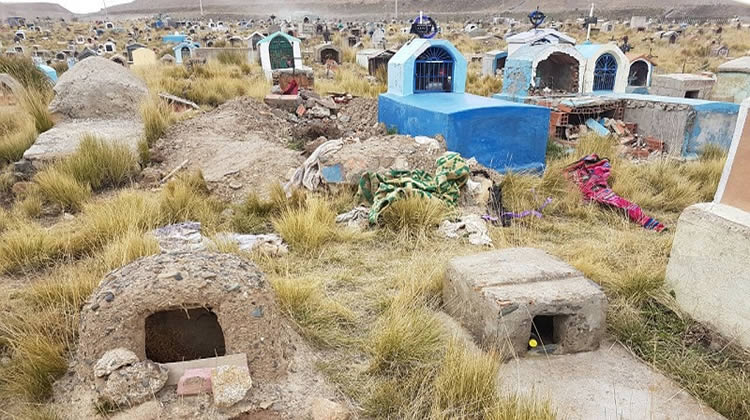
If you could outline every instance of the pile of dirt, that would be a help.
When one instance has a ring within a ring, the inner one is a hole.
[[[338,114],[339,127],[342,132],[344,137],[357,137],[361,139],[367,139],[371,137],[386,134],[385,127],[378,123],[378,103],[377,99],[361,98],[354,98],[347,104],[342,104]]]
[[[94,418],[94,404],[104,390],[99,366],[109,365],[101,362],[114,352],[127,354],[148,364],[157,354],[151,349],[160,346],[168,353],[181,350],[177,340],[198,350],[208,346],[211,335],[200,329],[215,323],[220,329],[215,335],[221,338],[220,355],[246,355],[252,386],[243,399],[231,408],[218,408],[212,402],[211,395],[178,396],[175,387],[162,381],[151,397],[139,399],[135,404],[154,398],[159,402],[154,418],[182,418],[187,410],[190,418],[227,418],[258,407],[272,408],[284,418],[302,418],[316,397],[330,397],[334,393],[313,367],[313,354],[282,314],[277,304],[271,287],[260,270],[250,261],[235,255],[197,251],[164,253],[140,259],[108,274],[82,308],[77,352],[69,374],[56,383],[54,403],[73,418]],[[161,319],[183,318],[169,327],[148,321],[157,316]],[[163,334],[161,342],[153,337],[155,333]],[[126,365],[129,359],[114,366]],[[192,318],[184,313],[194,313]],[[180,353],[174,357],[182,360]]]
[[[50,110],[54,113],[73,119],[107,119],[114,118],[119,119],[138,118],[140,104],[148,94],[146,84],[126,68],[112,61],[99,57],[92,57],[78,63],[62,75],[54,88],[56,95],[50,105]]]
[[[233,201],[239,201],[252,191],[264,194],[273,182],[284,182],[290,169],[297,167],[304,159],[298,152],[287,147],[292,125],[266,105],[252,98],[240,98],[228,102],[211,111],[173,125],[164,137],[157,142],[152,152],[152,160],[156,161],[150,172],[158,172],[152,177],[158,179],[186,161],[185,168],[191,170],[200,169],[215,194]]]

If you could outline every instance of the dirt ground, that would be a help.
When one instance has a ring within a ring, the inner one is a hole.
[[[300,153],[286,147],[290,137],[291,124],[275,114],[268,106],[254,99],[243,98],[228,102],[213,110],[173,125],[164,137],[155,144],[155,154],[162,162],[154,166],[165,175],[188,159],[187,169],[200,169],[209,184],[219,196],[234,201],[241,200],[249,191],[264,191],[270,183],[285,181],[290,170],[300,165],[304,160]]]

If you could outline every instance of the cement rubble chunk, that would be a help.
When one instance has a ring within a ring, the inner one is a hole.
[[[97,362],[94,367],[94,375],[97,377],[102,377],[110,375],[114,371],[124,366],[131,365],[138,363],[139,359],[136,354],[129,350],[124,348],[118,348],[106,352]]]
[[[124,367],[113,372],[108,376],[103,386],[99,390],[100,400],[120,406],[132,406],[146,401],[150,399],[165,386],[168,376],[167,370],[161,366],[148,360],[133,365]]]
[[[233,406],[244,399],[247,392],[252,386],[252,381],[247,367],[229,366],[220,366],[212,370],[211,382],[213,390],[214,402],[216,406],[225,408]]]

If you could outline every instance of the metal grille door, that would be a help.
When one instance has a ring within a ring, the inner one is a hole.
[[[616,73],[617,73],[617,63],[615,58],[611,54],[607,53],[600,56],[595,63],[593,90],[596,91],[610,91],[614,89]]]
[[[452,92],[453,70],[454,62],[452,57],[449,52],[440,47],[430,47],[417,58],[415,65],[415,93],[424,92]]]
[[[294,57],[292,45],[287,39],[282,36],[277,36],[271,40],[269,44],[269,56],[272,69],[281,69],[294,68]]]

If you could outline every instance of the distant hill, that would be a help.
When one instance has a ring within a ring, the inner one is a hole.
[[[393,16],[394,0],[258,0],[202,0],[205,14],[228,15],[266,16],[273,14],[281,17],[303,13],[328,17],[341,16],[361,16],[389,18]],[[402,17],[415,15],[421,10],[434,15],[448,14],[463,15],[478,15],[486,17],[488,13],[527,13],[538,6],[544,11],[559,14],[580,14],[589,9],[592,0],[430,0],[399,0],[399,13]],[[610,11],[634,12],[650,15],[661,15],[672,9],[686,10],[686,15],[694,15],[693,10],[701,16],[713,17],[750,16],[750,6],[727,0],[610,0],[606,2],[598,2],[595,9],[601,12]],[[109,14],[131,14],[136,15],[160,13],[168,13],[181,16],[190,16],[199,13],[199,0],[135,0],[130,3],[109,8]]]
[[[55,18],[65,18],[67,19],[73,17],[73,13],[61,6],[57,4],[40,2],[36,3],[4,3],[0,2],[0,20],[5,21],[7,17],[14,16],[20,16],[28,18],[33,18],[38,17],[42,18],[46,17]]]

